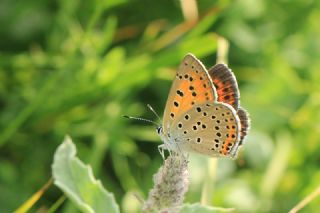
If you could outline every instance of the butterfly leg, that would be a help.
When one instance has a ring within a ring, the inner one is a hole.
[[[163,160],[165,160],[164,152],[165,146],[164,148],[164,144],[158,146],[158,150],[160,154],[161,155]]]
[[[179,155],[180,153],[183,157],[184,156],[183,153],[183,152],[180,147],[178,143],[176,145]]]
[[[166,144],[162,144],[158,146],[158,150],[164,161],[165,159],[165,153],[164,155],[165,150],[168,150],[170,157],[172,154],[172,153],[170,149],[168,148]]]

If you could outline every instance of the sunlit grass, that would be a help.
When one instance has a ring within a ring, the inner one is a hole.
[[[163,162],[156,148],[161,142],[152,126],[124,119],[121,115],[132,115],[156,119],[145,105],[151,104],[158,113],[162,114],[169,89],[177,67],[184,55],[190,52],[199,58],[208,66],[214,65],[218,57],[219,39],[224,38],[229,42],[226,60],[238,79],[241,95],[241,104],[249,111],[252,122],[252,129],[236,161],[220,160],[209,169],[205,162],[210,161],[198,155],[190,160],[190,190],[186,196],[188,202],[204,202],[213,206],[233,207],[242,212],[287,212],[319,187],[319,173],[320,105],[319,42],[317,38],[320,32],[317,21],[320,17],[319,6],[315,1],[266,2],[238,1],[190,1],[192,4],[179,5],[185,1],[158,1],[154,2],[117,0],[102,2],[80,2],[72,0],[53,3],[32,1],[0,5],[7,14],[0,18],[2,26],[0,48],[0,105],[1,109],[0,124],[0,202],[1,210],[9,213],[21,205],[37,191],[51,177],[50,166],[53,153],[65,134],[71,135],[77,143],[80,158],[92,165],[95,173],[115,195],[123,210],[136,211],[129,198],[133,192],[145,197],[152,185],[152,176]],[[52,186],[31,210],[48,209],[60,199],[61,193]],[[305,212],[319,212],[319,197],[315,197],[304,208]],[[33,19],[32,13],[37,13],[38,21]],[[60,208],[68,208],[65,201]],[[196,3],[196,7],[187,8]]]

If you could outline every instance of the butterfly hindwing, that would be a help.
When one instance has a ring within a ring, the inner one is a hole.
[[[218,101],[226,103],[231,105],[235,109],[240,120],[241,125],[240,132],[240,140],[239,144],[241,146],[250,127],[250,119],[248,118],[248,114],[240,105],[240,94],[237,83],[236,79],[232,71],[224,64],[218,64],[210,68],[208,72],[217,91],[217,96]]]
[[[240,107],[241,108],[239,108],[237,113],[240,120],[241,125],[240,134],[240,141],[239,145],[242,145],[243,143],[243,141],[247,134],[249,130],[250,126],[250,119],[249,119],[247,111]]]
[[[213,157],[234,157],[239,146],[240,134],[240,121],[234,109],[229,105],[222,103],[205,102],[204,104],[196,105],[181,115],[173,124],[170,130],[173,141],[184,150],[192,151]]]

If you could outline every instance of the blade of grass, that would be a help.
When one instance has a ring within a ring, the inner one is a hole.
[[[207,173],[205,177],[204,183],[202,188],[201,197],[201,204],[204,205],[209,205],[209,207],[212,203],[212,198],[214,189],[214,185],[216,178],[217,162],[219,161],[215,158],[209,158],[207,162]]]
[[[229,44],[228,40],[227,40],[224,38],[220,36],[218,36],[217,39],[218,44],[217,55],[217,62],[215,63],[226,63],[227,65],[228,61],[228,56]]]
[[[16,210],[15,209],[14,213],[23,213],[28,211],[41,197],[48,188],[52,185],[53,180],[51,177],[48,182],[38,191],[33,195]]]
[[[318,196],[320,195],[320,186],[317,188],[311,193],[301,201],[294,207],[288,212],[290,213],[296,213],[302,209],[304,207]]]
[[[197,22],[198,18],[198,9],[196,0],[180,0],[182,11],[183,15],[185,20],[189,22]]]
[[[57,211],[57,210],[63,203],[66,199],[66,196],[62,195],[64,196],[62,196],[48,209],[47,213],[53,213]]]

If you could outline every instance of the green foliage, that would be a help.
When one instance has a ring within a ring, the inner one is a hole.
[[[95,212],[98,213],[102,212],[115,213],[119,212],[119,208],[112,193],[108,192],[99,181],[95,179],[91,167],[84,164],[80,159],[76,157],[76,148],[70,137],[66,136],[62,144],[57,149],[54,156],[54,160],[52,165],[52,169],[54,184],[60,188],[74,203],[78,210],[91,213]],[[180,193],[184,194],[188,187],[188,184],[184,182],[188,181],[187,160],[171,156],[167,159],[164,167],[170,167],[174,166],[179,168],[176,170],[168,168],[158,170],[158,178],[167,178],[164,182],[160,182],[157,180],[158,187],[171,187],[164,190],[162,189],[160,193],[155,191],[151,199],[153,199],[156,195],[162,201],[150,201],[153,202],[160,202],[159,204],[168,207],[164,201],[162,196],[169,197],[165,199],[170,199],[177,200],[176,196],[181,196],[179,203],[182,202],[183,197]],[[170,204],[169,207],[179,207],[180,212],[184,213],[203,212],[211,213],[216,212],[229,212],[235,210],[231,208],[229,209],[205,206],[198,203],[192,204],[184,204],[180,203],[178,206]],[[179,192],[176,194],[162,194],[167,191],[174,191],[173,188],[177,188],[178,191],[185,187],[184,192]],[[153,203],[151,208],[155,208],[155,203]],[[171,177],[179,175],[185,177]],[[178,178],[181,183],[176,184]],[[169,176],[167,177],[163,177],[164,174]],[[152,211],[144,211],[145,212],[154,212]]]
[[[196,204],[184,204],[180,211],[182,212],[180,213],[195,213],[199,212],[204,213],[217,213],[228,212],[232,212],[235,210],[231,208],[229,209],[222,208],[216,207],[212,207],[204,206],[198,203],[194,203]]]
[[[228,63],[237,77],[241,93],[241,104],[249,111],[252,121],[252,128],[237,161],[219,160],[215,168],[205,157],[193,156],[190,160],[190,189],[185,200],[190,203],[199,202],[204,191],[203,180],[211,180],[209,204],[214,206],[233,207],[239,212],[287,212],[300,201],[319,186],[320,118],[320,65],[319,36],[320,2],[315,0],[270,1],[254,0],[232,1],[217,1],[205,0],[197,1],[200,20],[194,25],[184,25],[180,4],[178,0],[150,1],[137,0],[131,1],[118,0],[108,1],[15,1],[5,0],[0,2],[1,13],[0,18],[0,113],[0,204],[2,212],[11,212],[38,190],[51,176],[50,166],[54,152],[66,133],[76,140],[80,158],[90,165],[109,191],[113,192],[122,210],[129,213],[140,211],[133,193],[145,197],[152,185],[152,176],[163,161],[157,151],[160,140],[150,125],[124,119],[122,115],[129,115],[154,118],[145,105],[150,103],[160,115],[163,110],[171,82],[181,58],[188,52],[195,54],[208,67],[214,64],[219,34],[230,42]],[[32,210],[51,208],[61,195],[60,191],[50,188]],[[319,212],[320,201],[318,197],[304,208],[305,212]],[[65,213],[69,207],[66,201],[58,210]]]
[[[119,208],[114,198],[114,196],[103,187],[100,181],[95,180],[93,174],[91,167],[83,164],[76,156],[76,150],[75,146],[69,137],[66,137],[61,145],[57,149],[54,156],[54,161],[52,165],[52,171],[55,185],[57,185],[75,204],[81,211],[86,212],[92,213],[97,212],[104,212],[117,213],[119,212]]]

